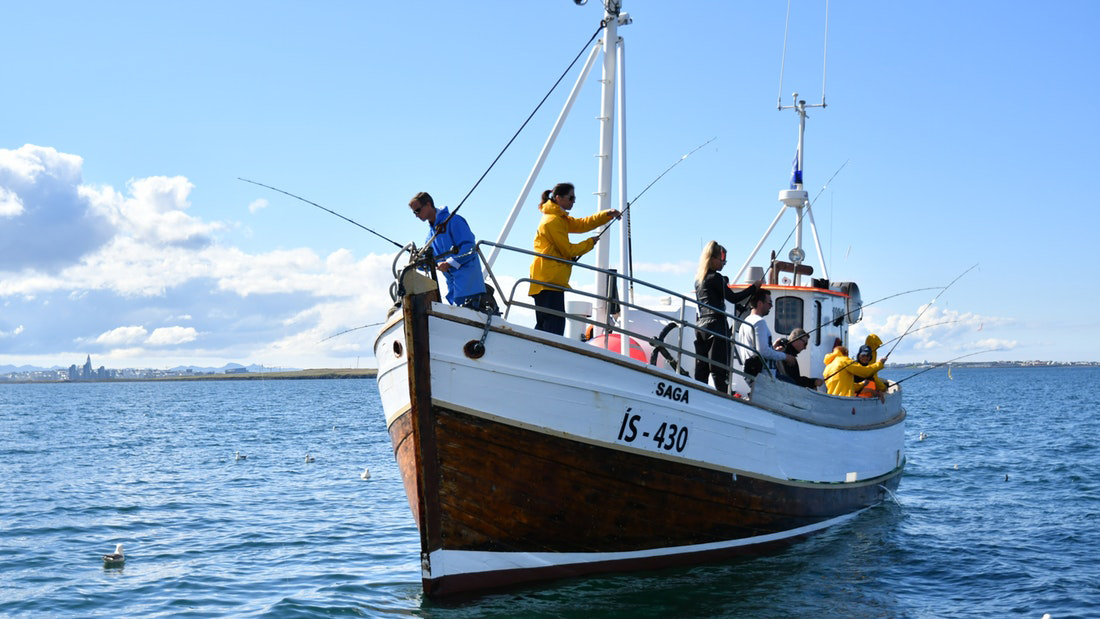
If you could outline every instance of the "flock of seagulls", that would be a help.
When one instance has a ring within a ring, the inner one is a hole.
[[[238,451],[235,451],[234,456],[234,461],[239,461],[246,460],[248,456]],[[304,463],[314,463],[316,459],[310,452],[306,452],[304,459]],[[368,467],[360,474],[360,479],[367,480],[371,478],[371,473]],[[118,552],[121,553],[121,544]]]

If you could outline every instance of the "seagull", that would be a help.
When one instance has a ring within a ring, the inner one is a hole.
[[[918,440],[922,441],[926,439],[928,435],[924,432],[921,432],[920,431]]]
[[[311,454],[307,452],[305,456],[305,463],[311,463],[315,461],[315,459]]]
[[[247,455],[243,455],[238,451],[236,452],[235,453],[235,460],[239,461],[247,459]]]
[[[123,552],[123,545],[120,543],[116,545],[115,553],[107,554],[102,556],[105,566],[117,566],[122,564],[126,561]]]
[[[361,473],[360,477],[361,479],[366,480],[371,478],[371,474],[368,467]]]

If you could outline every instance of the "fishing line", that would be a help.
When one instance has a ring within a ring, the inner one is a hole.
[[[953,280],[946,286],[925,306],[906,330],[898,339],[898,340],[887,354],[888,357],[900,342],[901,338],[908,334],[910,330],[919,320],[923,313],[933,305],[943,293],[947,291],[953,284],[966,274],[978,266],[978,262],[976,264],[966,270]]]
[[[980,351],[960,356],[932,366],[895,382],[892,384],[899,384],[907,380],[934,369],[961,359],[980,354],[1002,351],[1006,349],[992,349]]]
[[[321,209],[349,222],[391,243],[402,250],[402,245],[359,223],[337,212],[302,197],[266,184],[261,183],[240,177],[237,178],[239,180],[270,189],[289,196]]]
[[[922,326],[912,330],[910,333],[914,333],[918,331],[939,326],[943,326],[956,323],[961,322],[961,319],[944,321]],[[903,336],[900,335],[883,342],[880,346],[884,345],[899,339]]]
[[[896,293],[869,303],[863,304],[856,310],[851,310],[842,315],[846,319],[850,319],[851,314],[862,309],[886,300],[907,294],[936,289],[940,287],[927,287]],[[838,318],[834,318],[816,327],[807,333],[807,335],[811,334],[833,323]]]
[[[345,330],[320,340],[320,342],[323,342],[341,335],[362,329],[380,325],[386,321],[382,321],[350,329]]]
[[[620,215],[620,219],[626,215],[632,205],[654,185],[658,181],[669,172],[693,154],[715,140],[718,136],[715,136],[705,142],[686,154],[683,155],[654,179],[639,193],[631,200],[629,200]],[[607,224],[596,237],[597,241],[611,226],[611,224]]]
[[[493,168],[499,160],[512,144],[562,81],[575,65],[580,58],[605,27],[605,22],[601,21],[600,25],[594,33],[581,49],[573,60],[530,114],[477,181],[445,220],[436,226],[436,233],[424,244],[428,247],[438,234],[443,231],[451,218],[455,216],[465,202]]]
[[[923,326],[908,332],[911,333],[916,332],[924,329],[956,323],[961,321],[958,319],[954,320],[944,321]],[[880,344],[880,347],[895,340],[899,340],[906,334],[902,334]],[[849,364],[824,378],[826,379],[831,378],[851,365]],[[882,358],[884,361],[889,355],[889,353]],[[858,359],[852,362],[854,363],[858,362]]]

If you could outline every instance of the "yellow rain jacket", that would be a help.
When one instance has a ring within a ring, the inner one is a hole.
[[[539,224],[534,242],[534,252],[571,261],[592,250],[595,245],[594,239],[587,239],[575,244],[570,242],[568,233],[578,233],[590,231],[612,220],[614,214],[610,211],[603,211],[584,218],[574,218],[550,199],[540,206],[543,216]],[[530,278],[537,281],[530,284],[529,295],[533,296],[544,290],[557,290],[535,282],[546,282],[568,289],[572,266],[570,262],[560,262],[539,256],[535,258],[530,268]]]
[[[827,390],[830,395],[834,395],[851,397],[855,396],[855,378],[865,379],[870,377],[883,368],[883,363],[877,361],[865,366],[852,359],[841,351],[836,349],[825,356],[826,367],[824,373]]]
[[[867,336],[864,343],[872,349],[872,362],[878,361],[878,357],[877,353],[878,349],[882,344],[882,342],[878,335],[873,333]],[[885,392],[887,387],[885,382],[880,378],[879,378],[877,372],[871,377],[874,379],[875,387],[879,392]]]

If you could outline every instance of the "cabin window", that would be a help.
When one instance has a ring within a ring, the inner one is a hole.
[[[804,302],[801,298],[789,296],[775,298],[773,310],[775,317],[774,319],[776,332],[782,334],[789,334],[793,329],[803,327],[803,322]]]
[[[815,327],[814,331],[815,335],[815,345],[819,346],[821,342],[822,335],[821,335],[823,323],[822,324],[823,310],[823,305],[822,301],[818,300],[815,303],[815,320],[814,318]]]

